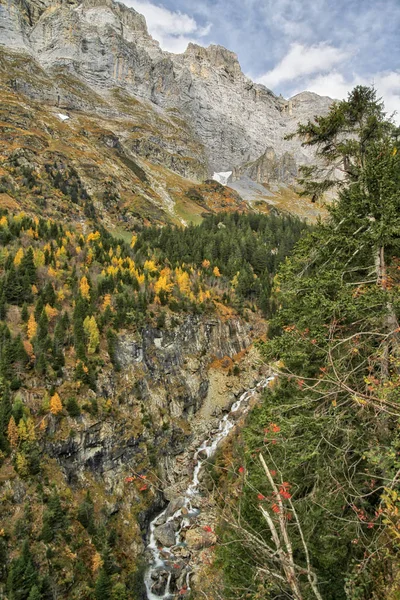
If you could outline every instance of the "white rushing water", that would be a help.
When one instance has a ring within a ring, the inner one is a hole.
[[[213,457],[221,441],[226,438],[235,425],[237,413],[241,408],[243,415],[249,408],[249,400],[258,392],[267,386],[275,376],[271,376],[259,382],[257,386],[243,393],[240,397],[232,406],[230,411],[219,422],[218,430],[211,433],[198,448],[194,456],[194,468],[192,480],[181,497],[180,506],[171,514],[170,505],[150,522],[150,534],[147,548],[151,557],[149,567],[145,575],[145,582],[148,600],[171,600],[179,595],[178,587],[182,587],[186,593],[190,590],[190,578],[191,570],[189,561],[185,561],[183,568],[180,551],[185,545],[181,535],[182,529],[189,526],[192,519],[196,517],[200,511],[194,507],[195,499],[199,494],[200,481],[199,476],[204,462]],[[161,547],[155,536],[156,527],[172,522],[176,526],[175,537],[175,544],[170,547]],[[174,569],[179,562],[179,576],[173,581]],[[180,582],[177,587],[176,582]]]

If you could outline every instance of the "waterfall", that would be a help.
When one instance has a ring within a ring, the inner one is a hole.
[[[192,505],[196,497],[200,495],[200,483],[199,476],[204,462],[213,457],[221,441],[227,437],[235,425],[235,414],[241,409],[245,412],[249,407],[249,401],[255,394],[267,386],[269,382],[273,380],[274,375],[261,381],[253,388],[244,392],[232,406],[230,411],[221,419],[217,430],[204,440],[195,453],[194,458],[195,465],[192,479],[182,496],[183,500],[180,506],[171,514],[168,506],[150,522],[150,533],[147,548],[151,556],[149,567],[145,575],[145,582],[148,600],[171,600],[180,595],[175,582],[179,579],[183,582],[182,587],[183,594],[190,590],[190,578],[191,572],[190,561],[181,568],[179,578],[175,577],[174,569],[180,561],[179,550],[186,545],[181,535],[182,529],[190,524],[190,520],[196,517],[200,511]],[[155,533],[157,526],[169,524],[174,527],[175,543],[168,547],[161,547],[156,538]],[[176,592],[171,591],[175,585]]]

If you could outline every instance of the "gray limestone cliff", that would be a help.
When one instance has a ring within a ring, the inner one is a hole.
[[[297,165],[309,162],[314,157],[296,141],[285,141],[284,136],[295,129],[297,123],[326,111],[331,103],[331,99],[306,92],[286,101],[263,86],[253,82],[242,73],[236,54],[219,46],[210,45],[207,49],[191,43],[183,54],[172,54],[161,50],[159,45],[148,33],[144,17],[132,9],[111,0],[64,1],[60,0],[1,0],[0,5],[0,44],[15,52],[23,52],[34,58],[47,73],[69,73],[109,102],[111,90],[122,88],[128,95],[150,102],[157,113],[166,114],[173,109],[179,111],[179,116],[189,125],[188,143],[197,143],[204,148],[203,166],[207,172],[232,170],[259,159],[270,146],[279,160],[289,152],[291,162]],[[44,99],[63,104],[63,91],[60,87],[49,92]],[[165,159],[174,171],[174,164],[169,155]],[[68,105],[73,108],[74,100],[72,96],[68,98]],[[34,92],[39,98],[44,92],[39,89]],[[111,103],[111,109],[118,110],[115,104]],[[139,153],[143,147],[137,143]],[[82,108],[75,100],[76,108]]]

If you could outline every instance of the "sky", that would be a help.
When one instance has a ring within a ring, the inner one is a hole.
[[[165,50],[177,53],[183,52],[191,41],[203,46],[219,44],[235,52],[238,56],[243,72],[253,80],[288,98],[301,91],[307,90],[341,100],[357,84],[374,85],[385,102],[387,112],[399,111],[396,120],[400,121],[400,0],[134,0],[122,0],[125,4],[134,8],[146,17],[149,31]]]

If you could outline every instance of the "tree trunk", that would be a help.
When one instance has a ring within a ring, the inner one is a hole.
[[[388,336],[383,343],[381,365],[381,373],[384,380],[389,377],[389,372],[390,354],[393,353],[398,354],[398,333],[399,325],[393,306],[389,300],[387,306],[387,311],[385,327]],[[385,291],[388,289],[387,270],[385,260],[384,246],[380,246],[376,251],[375,256],[375,262],[377,278],[377,285]]]

